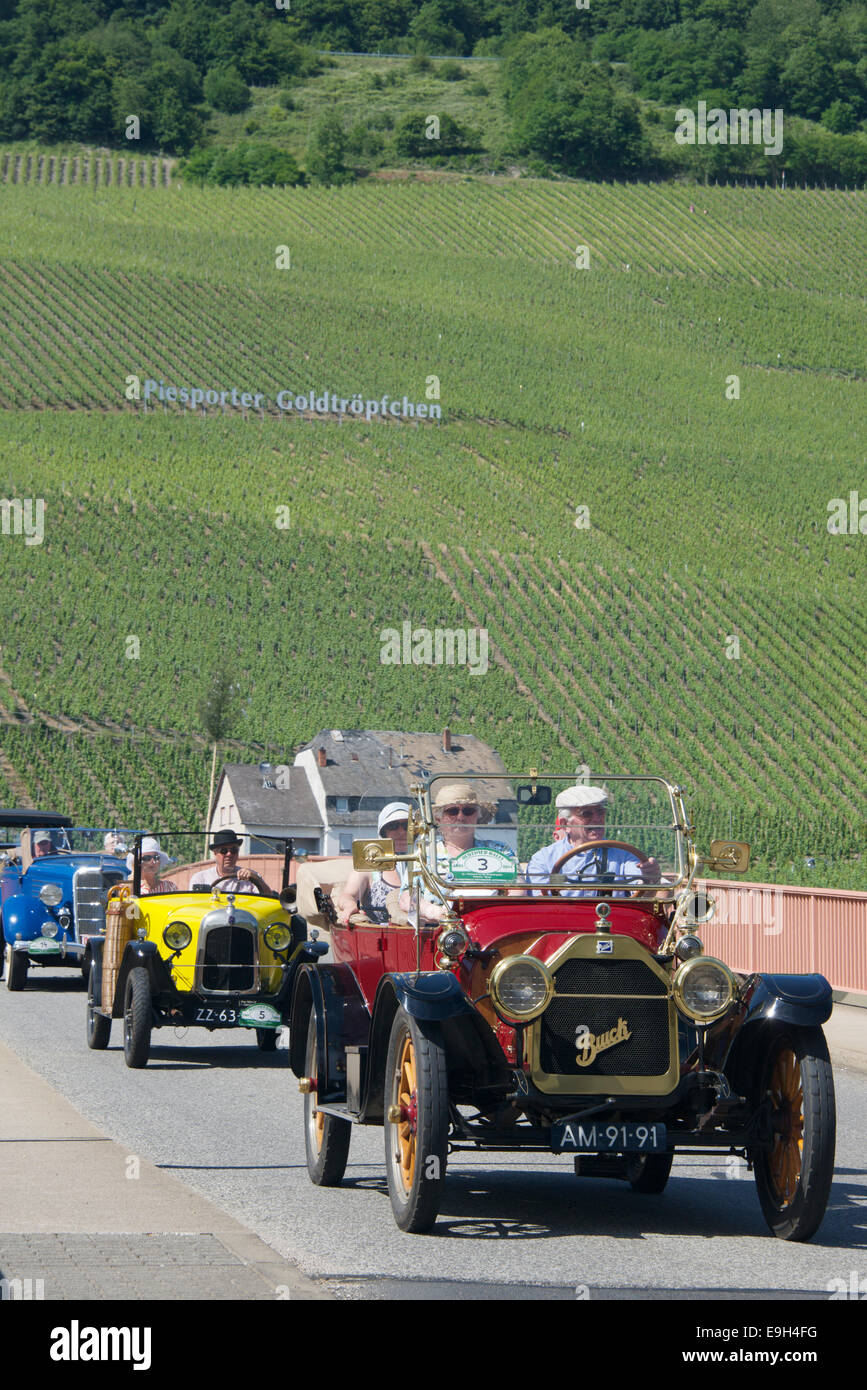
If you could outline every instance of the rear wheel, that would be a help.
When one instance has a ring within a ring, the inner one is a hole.
[[[139,1069],[146,1066],[149,1056],[152,1026],[152,1010],[150,984],[147,970],[142,967],[136,967],[129,971],[126,984],[124,1012],[124,1053],[127,1067]]]
[[[11,992],[17,992],[24,988],[27,978],[29,961],[26,952],[14,952],[10,944],[6,946],[6,988]]]
[[[401,1008],[397,1012],[391,1030],[385,1076],[385,1149],[388,1185],[395,1221],[402,1230],[413,1233],[427,1232],[434,1225],[441,1200],[446,1175],[449,1116],[447,1064],[445,1050],[435,1034],[423,1032],[416,1020]]]
[[[637,1154],[628,1156],[626,1175],[634,1191],[647,1194],[659,1194],[664,1190],[669,1177],[673,1161],[673,1154]]]
[[[97,1050],[103,1050],[108,1047],[111,1029],[111,1019],[101,1014],[96,1012],[96,966],[91,962],[88,984],[87,1013],[87,1044],[90,1049]]]
[[[772,1232],[779,1238],[805,1242],[816,1232],[825,1212],[833,1174],[835,1143],[835,1101],[831,1065],[822,1028],[785,1026],[772,1033],[761,1076],[759,1103],[769,1108],[773,1138],[772,1147],[752,1151],[758,1195],[766,1221]]]
[[[275,1051],[277,1047],[278,1035],[278,1029],[256,1029],[256,1034],[257,1044],[260,1051],[268,1053]]]
[[[347,1163],[352,1127],[351,1122],[320,1112],[317,1108],[317,1092],[313,1091],[304,1095],[304,1119],[306,1158],[309,1176],[314,1184],[322,1186],[336,1186],[342,1181]],[[305,1075],[316,1080],[318,1071],[315,1011],[311,1010],[309,1021],[305,1057]],[[277,1034],[274,1030],[275,1044]]]

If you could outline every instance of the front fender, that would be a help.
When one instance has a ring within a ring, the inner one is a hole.
[[[417,975],[413,973],[394,973],[384,978],[377,993],[377,1000],[384,986],[391,985],[399,1004],[410,1015],[420,1020],[441,1021],[460,1013],[475,1013],[456,976],[447,971]]]
[[[747,1011],[742,1027],[758,1021],[777,1021],[803,1026],[819,1026],[830,1017],[833,1005],[832,988],[828,980],[821,974],[796,975],[775,974],[757,976],[755,986],[747,1005]]]
[[[7,899],[3,905],[2,913],[3,929],[6,941],[12,944],[19,935],[22,940],[32,940],[41,935],[41,925],[52,915],[39,899],[25,894],[15,894]]]
[[[152,995],[169,991],[174,992],[175,988],[166,964],[160,956],[156,942],[135,940],[127,943],[121,962],[116,983],[112,1013],[113,1018],[122,1018],[125,991],[127,978],[132,969],[139,966],[146,969],[149,977]]]

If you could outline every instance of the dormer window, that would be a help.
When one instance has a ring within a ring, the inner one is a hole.
[[[349,811],[349,802],[348,797],[342,796],[336,796],[336,811],[345,813]]]

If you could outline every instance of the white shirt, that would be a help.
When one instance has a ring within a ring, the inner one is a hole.
[[[191,891],[198,886],[210,886],[215,883],[220,876],[216,863],[211,866],[194,874],[190,880],[188,886]],[[258,892],[255,884],[251,882],[232,878],[221,885],[220,891],[224,893],[254,893]]]

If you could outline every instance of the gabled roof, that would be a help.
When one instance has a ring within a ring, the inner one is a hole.
[[[451,749],[444,752],[442,734],[395,731],[324,730],[300,750],[325,748],[327,766],[316,769],[327,795],[399,797],[406,800],[411,785],[421,778],[444,773],[488,773],[502,775],[507,771],[498,754],[482,740],[472,735],[451,734]]]
[[[288,788],[263,786],[263,775],[255,764],[227,764],[223,767],[214,802],[216,808],[224,778],[228,781],[241,823],[247,826],[273,826],[286,829],[301,828],[322,829],[322,820],[303,767],[294,766],[290,767]]]

